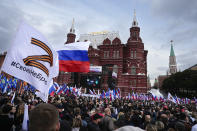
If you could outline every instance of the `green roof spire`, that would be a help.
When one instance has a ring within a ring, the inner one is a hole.
[[[171,41],[171,47],[170,56],[175,56],[173,47],[172,43],[173,41],[171,39],[170,43]]]

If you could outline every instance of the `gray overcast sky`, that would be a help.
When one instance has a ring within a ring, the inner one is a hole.
[[[153,81],[155,77],[161,74],[165,74],[168,68],[170,49],[170,40],[174,40],[174,49],[177,59],[178,69],[183,70],[197,63],[197,0],[11,0],[1,0],[0,5],[0,13],[1,11],[0,20],[0,52],[6,51],[10,47],[16,33],[17,28],[21,21],[25,21],[43,34],[53,46],[60,45],[66,41],[66,35],[71,27],[72,19],[75,18],[75,26],[77,38],[81,34],[106,30],[111,31],[119,31],[121,39],[125,44],[129,36],[129,29],[132,23],[134,8],[136,11],[138,23],[141,29],[141,36],[145,46],[148,51],[148,73]]]

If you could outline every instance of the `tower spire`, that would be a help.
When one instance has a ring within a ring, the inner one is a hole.
[[[169,71],[170,75],[176,73],[177,71],[176,57],[174,51],[172,41],[173,43],[173,40],[169,41],[171,42],[171,49],[169,59]]]
[[[70,30],[71,31],[69,32],[74,34],[75,33],[74,24],[74,19],[73,17],[72,25]]]
[[[172,41],[173,43],[173,40],[169,41],[171,42],[171,47],[170,56],[175,56],[173,46]]]
[[[75,34],[74,23],[74,19],[73,17],[72,25],[70,29],[70,31],[67,35],[67,41],[64,43],[66,44],[75,42],[76,35]]]
[[[138,27],[138,23],[136,17],[136,12],[134,8],[134,15],[132,25],[132,27]]]

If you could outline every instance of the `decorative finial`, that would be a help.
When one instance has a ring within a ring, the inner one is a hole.
[[[74,19],[73,17],[72,25],[70,30],[71,31],[69,32],[74,34],[75,33],[74,24]]]
[[[134,8],[134,18],[136,21],[136,10]]]
[[[134,15],[132,25],[132,27],[138,27],[138,23],[136,17],[136,12],[134,8]]]
[[[172,45],[173,41],[174,40],[169,41],[171,42],[171,46]]]

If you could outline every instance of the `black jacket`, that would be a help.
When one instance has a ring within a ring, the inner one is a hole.
[[[89,122],[87,126],[88,130],[89,131],[101,131],[99,127],[99,125],[95,124],[97,123],[91,122],[90,123]]]
[[[10,131],[14,123],[14,121],[11,117],[10,119],[8,115],[0,115],[0,129],[3,131]]]

